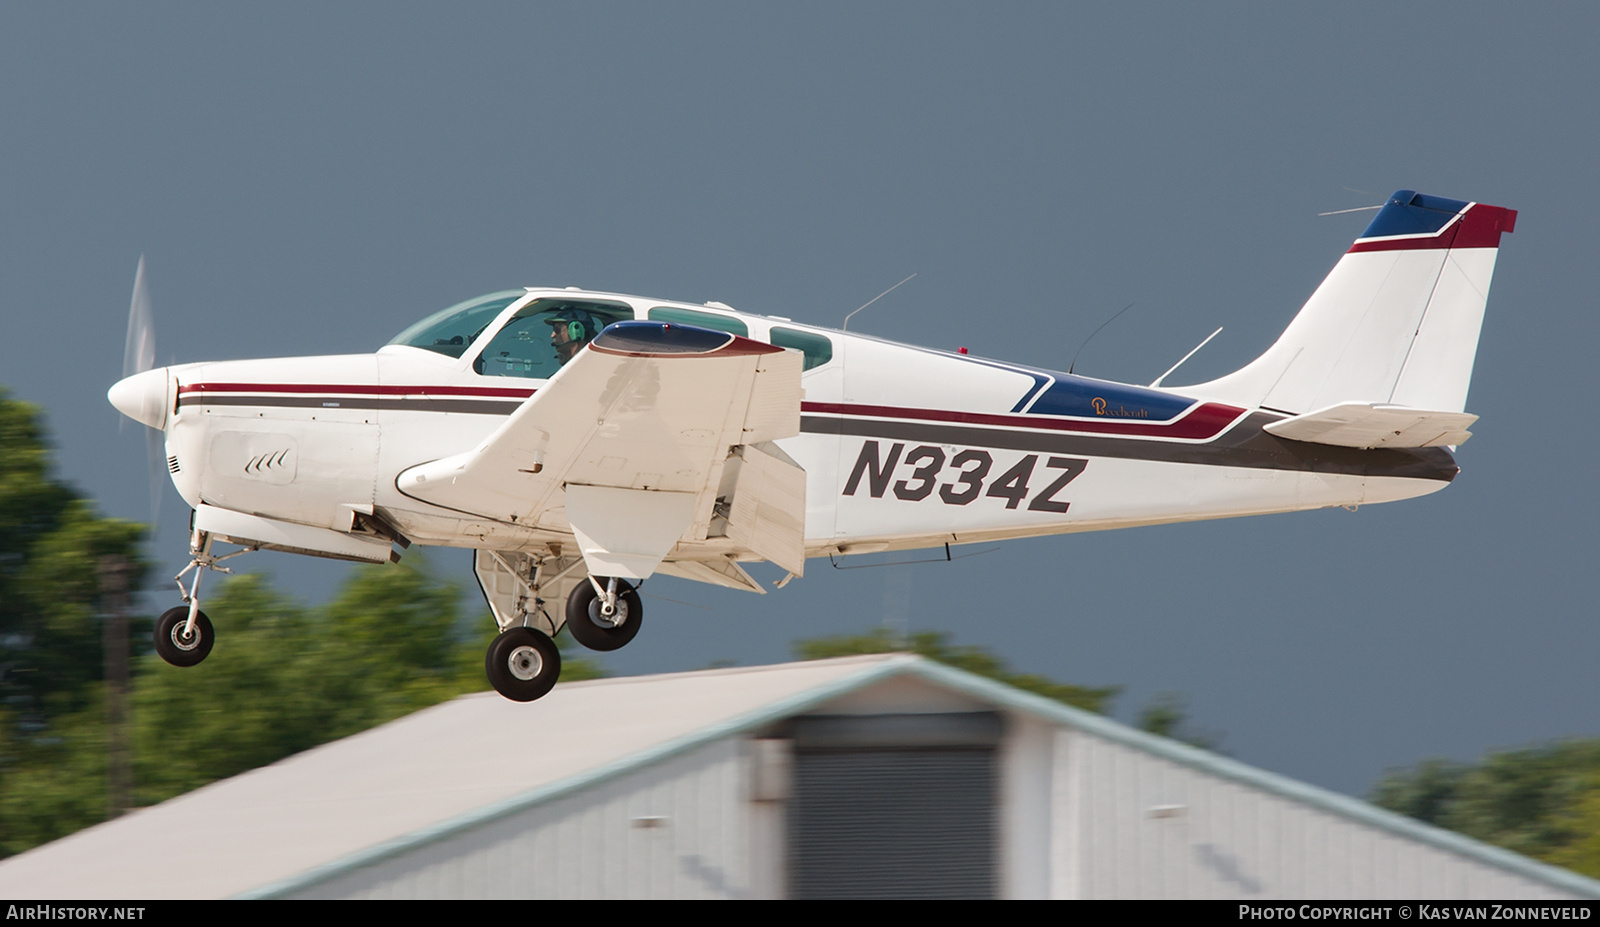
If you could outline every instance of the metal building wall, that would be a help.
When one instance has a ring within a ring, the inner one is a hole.
[[[1535,899],[1572,897],[1546,884],[1362,820],[1335,813],[1257,785],[1222,776],[1086,732],[1063,728],[1057,734],[1052,808],[1053,834],[1052,894],[1059,898],[1396,899],[1434,898]]]
[[[1576,898],[1555,885],[1494,862],[1492,850],[1396,820],[1361,803],[1093,719],[1078,722],[1019,711],[1010,714],[999,750],[999,889],[1002,897],[1299,899]],[[619,776],[566,785],[559,797],[485,817],[403,851],[344,869],[293,895],[298,898],[777,898],[786,894],[787,741],[730,734]],[[911,704],[873,687],[850,696],[853,711],[906,710]],[[968,707],[949,697],[927,703],[943,711]],[[1453,839],[1470,848],[1464,853],[1449,849]],[[899,680],[896,692],[921,688]]]
[[[441,898],[768,898],[780,890],[781,855],[762,820],[763,804],[749,801],[750,742],[726,737],[684,754],[543,803],[495,817],[401,853],[339,874],[295,894],[291,897],[402,899]]]

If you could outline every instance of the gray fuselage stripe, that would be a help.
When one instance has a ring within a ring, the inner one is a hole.
[[[1451,454],[1442,448],[1391,449],[1365,449],[1313,444],[1279,438],[1262,430],[1263,425],[1279,418],[1255,413],[1215,439],[1201,444],[1028,431],[960,425],[842,417],[802,416],[801,429],[805,433],[851,435],[923,444],[994,448],[1077,456],[1142,460],[1243,468],[1416,478],[1451,482],[1460,470]]]
[[[964,425],[831,416],[802,415],[802,433],[860,436],[908,442],[994,448],[1078,456],[1156,461],[1242,468],[1415,478],[1450,482],[1460,471],[1452,455],[1444,448],[1364,449],[1313,444],[1280,438],[1264,431],[1262,426],[1280,418],[1255,412],[1216,439],[1200,444],[1045,432]],[[383,410],[508,415],[523,404],[519,401],[351,396],[288,396],[213,395],[180,397],[179,406],[245,406],[289,408]]]

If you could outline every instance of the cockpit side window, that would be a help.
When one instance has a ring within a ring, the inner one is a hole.
[[[387,344],[421,348],[457,358],[461,357],[479,334],[492,323],[502,310],[527,294],[523,289],[489,294],[462,302],[432,314],[404,330]]]
[[[668,307],[652,307],[648,313],[649,320],[690,325],[748,337],[749,333],[748,326],[740,319],[734,316]]]
[[[595,300],[578,300],[553,297],[538,299],[521,308],[491,339],[474,362],[474,370],[481,375],[532,378],[548,378],[607,326],[617,321],[633,319],[633,309],[625,303]]]
[[[832,359],[833,349],[831,340],[826,336],[798,330],[775,326],[770,329],[770,343],[776,346],[800,350],[804,354],[803,370],[808,371],[827,363]]]

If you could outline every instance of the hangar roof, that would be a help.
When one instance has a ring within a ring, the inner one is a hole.
[[[724,737],[752,732],[799,713],[847,704],[852,693],[898,679],[919,683],[923,704],[906,710],[951,710],[950,704],[926,704],[929,688],[962,701],[1019,712],[1093,734],[1372,826],[1462,854],[1578,894],[1600,898],[1600,883],[1326,791],[908,654],[891,654],[562,684],[534,704],[512,703],[491,692],[468,695],[138,811],[0,862],[0,896],[33,898],[258,897],[282,894],[421,844],[428,843]]]

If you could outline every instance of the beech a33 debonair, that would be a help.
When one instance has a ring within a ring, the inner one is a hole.
[[[185,364],[152,369],[148,352],[108,394],[117,409],[160,433],[171,478],[194,511],[184,602],[159,618],[156,650],[179,667],[199,663],[213,646],[213,627],[199,607],[199,578],[225,558],[260,548],[369,562],[390,562],[411,542],[473,549],[475,571],[500,630],[486,657],[488,678],[505,697],[526,702],[548,693],[560,673],[553,637],[564,624],[581,645],[607,651],[628,644],[642,624],[637,583],[657,573],[763,593],[741,564],[764,559],[799,577],[808,558],[1390,501],[1438,491],[1459,472],[1452,453],[1477,417],[1463,412],[1500,235],[1514,230],[1515,211],[1401,191],[1390,198],[1273,345],[1247,367],[1213,381],[1180,388],[1128,385],[916,347],[734,310],[566,288],[504,290],[450,307],[411,326],[374,354]],[[217,541],[243,548],[222,555]]]

